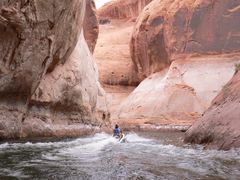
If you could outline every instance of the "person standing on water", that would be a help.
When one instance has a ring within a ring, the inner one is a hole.
[[[118,125],[116,123],[114,131],[114,135],[112,136],[116,137],[119,137],[119,133],[120,131]]]

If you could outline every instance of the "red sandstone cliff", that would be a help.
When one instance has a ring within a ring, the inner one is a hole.
[[[234,74],[234,64],[240,61],[239,54],[240,49],[239,38],[240,27],[239,20],[239,1],[234,0],[228,1],[212,1],[208,0],[192,1],[187,0],[181,1],[155,0],[147,5],[139,16],[133,32],[131,43],[131,54],[135,69],[142,82],[121,105],[118,112],[119,121],[129,119],[142,119],[144,124],[165,124],[183,122],[190,124],[202,114],[210,105],[213,99]]]
[[[235,0],[225,1],[219,1],[201,0],[197,1],[183,0],[179,1],[159,0],[155,0],[147,6],[139,16],[132,36],[131,45],[131,55],[136,69],[140,77],[144,78],[169,66],[172,61],[179,59],[176,56],[184,54],[215,54],[239,52],[240,42],[240,38],[239,34],[240,28],[239,17],[240,19],[239,1]]]
[[[226,85],[224,86],[222,90],[218,95],[213,101],[212,104],[204,114],[186,133],[185,141],[188,142],[193,143],[206,144],[209,148],[228,149],[233,148],[240,147],[240,71],[237,71],[231,81]]]
[[[82,134],[86,131],[91,130],[91,125],[98,125],[104,123],[109,118],[105,102],[105,94],[98,82],[98,74],[96,66],[84,40],[82,30],[86,4],[84,0],[61,1],[35,1],[1,0],[0,5],[0,94],[0,139],[5,138],[35,137],[46,136],[69,136]],[[84,130],[83,125],[89,124]]]
[[[97,13],[100,18],[104,18],[117,19],[136,18],[145,6],[153,0],[115,0],[108,2],[108,3],[99,9]]]
[[[135,23],[127,20],[134,18],[136,18],[141,11],[151,0],[115,0],[108,3],[101,8],[97,10],[98,18],[100,22],[100,32],[98,40],[96,47],[96,51],[94,53],[94,57],[96,58],[100,73],[100,80],[103,84],[112,85],[135,86],[140,82],[136,76],[136,73],[133,73],[133,64],[130,56],[129,45],[133,27]]]
[[[99,29],[99,35],[96,47],[94,53],[99,69],[101,83],[104,85],[106,91],[108,92],[107,95],[112,118],[115,119],[117,109],[119,105],[129,94],[139,82],[139,80],[136,76],[133,69],[133,65],[130,54],[129,47],[130,40],[134,24],[133,19],[135,20],[140,12],[151,0],[137,0],[118,0],[110,2],[103,7],[97,10],[98,17],[100,22]]]
[[[96,13],[96,9],[94,0],[87,0],[86,5],[86,11],[84,21],[83,29],[85,38],[89,48],[92,53],[94,52],[95,46],[97,42],[99,31],[99,27],[97,18]]]

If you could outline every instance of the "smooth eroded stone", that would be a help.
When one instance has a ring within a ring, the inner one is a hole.
[[[227,150],[231,148],[239,148],[240,146],[240,86],[240,73],[238,70],[235,74],[229,83],[223,87],[222,91],[218,95],[213,101],[212,104],[200,119],[195,123],[193,125],[186,133],[185,142],[202,144],[206,144],[208,148],[215,148],[220,149]]]
[[[179,55],[187,54],[213,54],[230,53],[239,51],[240,45],[240,35],[239,37],[240,25],[239,21],[240,17],[240,5],[238,0],[220,1],[201,0],[197,1],[183,0],[179,1],[159,0],[155,0],[146,7],[138,17],[136,25],[134,29],[130,46],[132,59],[137,73],[142,80],[151,74],[159,71],[169,66],[173,60],[177,60]]]

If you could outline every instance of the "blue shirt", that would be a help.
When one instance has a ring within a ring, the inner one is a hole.
[[[114,130],[114,136],[119,136],[119,130],[120,129],[116,128]]]

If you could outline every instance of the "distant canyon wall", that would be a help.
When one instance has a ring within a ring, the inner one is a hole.
[[[94,51],[94,55],[96,58],[99,66],[100,72],[100,79],[103,84],[111,85],[134,86],[138,85],[139,81],[134,72],[133,74],[133,65],[130,54],[129,47],[130,40],[134,23],[139,14],[146,5],[152,1],[150,0],[115,0],[107,3],[97,11],[98,20],[100,25],[100,32],[97,45],[96,51]]]
[[[153,0],[115,0],[107,3],[97,11],[99,12],[97,13],[100,18],[102,17],[107,18],[114,19],[137,18],[140,13],[144,7],[152,1]]]
[[[138,77],[142,82],[121,105],[118,112],[118,119],[148,119],[147,123],[175,122],[175,124],[185,122],[190,124],[196,120],[197,121],[186,134],[186,142],[207,144],[210,147],[222,149],[228,149],[232,147],[239,147],[239,130],[238,126],[239,116],[239,85],[239,72],[235,74],[235,65],[240,63],[240,26],[239,22],[240,14],[240,2],[236,0],[224,1],[213,1],[207,0],[191,1],[187,0],[181,1],[155,0],[148,5],[144,9],[137,19],[130,45],[131,54],[135,70]],[[225,87],[225,85],[233,76],[233,78]]]
[[[186,0],[182,1],[155,0],[147,5],[139,16],[134,29],[130,46],[132,59],[135,67],[135,71],[142,82],[120,106],[118,114],[118,119],[153,119],[174,120],[177,122],[196,120],[210,106],[213,99],[231,78],[235,71],[235,64],[240,62],[240,38],[239,34],[240,30],[239,17],[239,1],[234,0],[228,1],[211,1],[207,0],[193,1]]]
[[[58,1],[47,0],[43,1],[38,0],[32,1],[18,0],[3,0],[0,4],[0,92],[1,96],[0,101],[0,139],[28,137],[59,136],[67,136],[83,134],[84,130],[83,125],[89,125],[89,130],[93,126],[100,125],[108,121],[109,116],[105,101],[105,94],[98,82],[98,73],[97,68],[85,42],[82,31],[86,6],[86,0]]]
[[[92,54],[94,52],[95,46],[97,42],[99,31],[99,27],[96,12],[96,8],[94,0],[86,0],[86,12],[84,20],[83,30],[84,32],[84,36],[85,38],[89,48]]]
[[[123,119],[159,119],[159,123],[163,120],[174,120],[177,125],[180,122],[185,122],[190,124],[204,113],[205,110],[210,106],[213,99],[221,90],[233,75],[235,70],[234,66],[236,62],[240,62],[239,56],[223,56],[218,55],[214,56],[191,57],[190,59],[183,59],[172,62],[170,67],[160,72],[155,73],[143,80],[140,84],[120,106],[118,114],[118,118]]]
[[[131,54],[135,69],[140,77],[142,79],[169,66],[173,60],[177,60],[179,55],[200,54],[215,54],[239,52],[240,42],[240,25],[239,20],[240,16],[239,9],[239,0],[225,0],[217,1],[203,0],[195,1],[183,0],[179,1],[159,0],[155,0],[147,6],[139,16],[132,36],[131,45]]]

